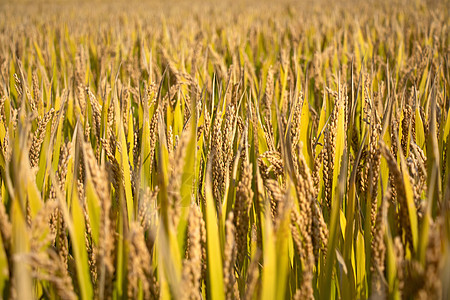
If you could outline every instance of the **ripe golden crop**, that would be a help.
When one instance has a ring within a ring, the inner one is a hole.
[[[402,299],[448,299],[450,295],[450,117],[450,56],[449,13],[447,1],[385,1],[362,3],[354,0],[310,3],[289,1],[187,2],[113,1],[0,2],[0,299]]]

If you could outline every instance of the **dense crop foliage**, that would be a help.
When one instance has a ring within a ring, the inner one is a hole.
[[[450,48],[448,2],[361,3],[349,1],[338,4],[265,3],[170,3],[106,2],[21,3],[0,5],[0,298],[10,299],[172,299],[369,299],[448,299],[450,295]]]

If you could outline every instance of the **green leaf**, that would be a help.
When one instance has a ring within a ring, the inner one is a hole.
[[[127,145],[123,128],[122,122],[120,122],[119,131],[119,137],[118,135],[120,145],[122,150],[120,155],[119,162],[122,168],[125,186],[125,195],[128,217],[128,221],[129,223],[133,220],[136,213],[133,201],[132,192],[131,177],[129,161],[127,151]]]
[[[205,210],[206,214],[207,250],[207,256],[209,280],[211,299],[216,300],[224,299],[223,265],[222,262],[222,252],[219,239],[218,219],[216,214],[215,203],[212,192],[211,177],[211,163],[208,163],[208,167],[206,175],[206,205]]]

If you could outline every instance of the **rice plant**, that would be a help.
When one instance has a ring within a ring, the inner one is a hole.
[[[189,2],[138,2],[133,0],[112,2],[0,2],[0,299],[439,299],[450,298],[450,77],[449,1],[385,1],[362,3],[354,0],[310,3],[289,1]]]

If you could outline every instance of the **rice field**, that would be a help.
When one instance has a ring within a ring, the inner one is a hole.
[[[446,299],[450,299],[450,1],[318,1],[314,3],[289,1],[163,1],[18,1],[0,2],[0,299]]]

